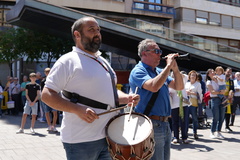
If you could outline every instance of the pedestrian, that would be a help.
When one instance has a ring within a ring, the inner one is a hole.
[[[46,122],[46,119],[44,110],[44,106],[40,98],[38,101],[38,111],[39,115],[37,116],[38,118],[36,119],[40,121],[38,122]],[[42,76],[40,72],[36,72],[36,83],[40,85],[41,87]]]
[[[25,106],[26,100],[26,84],[28,84],[29,83],[28,78],[28,76],[24,75],[23,78],[23,82],[21,84],[21,96],[22,106]]]
[[[235,74],[234,87],[235,93],[234,91],[233,105],[234,109],[233,107],[233,112],[231,116],[231,119],[230,126],[234,126],[235,117],[237,108],[240,106],[240,72],[236,72]]]
[[[179,128],[181,129],[181,133],[182,143],[187,144],[191,142],[187,139],[188,137],[189,118],[189,113],[188,104],[191,102],[189,102],[187,94],[185,88],[182,90],[178,91],[171,88],[169,88],[170,96],[170,97],[172,100],[171,108],[172,108],[171,116],[172,122],[172,128],[173,134],[174,136],[172,141],[174,144],[179,143],[180,143]],[[184,85],[187,83],[188,79],[188,75],[183,71],[181,71],[181,74],[183,79]],[[172,76],[173,78],[175,77],[173,76]]]
[[[118,113],[112,112],[99,116],[97,114],[104,112],[110,108],[114,108],[118,106],[118,104],[132,104],[135,106],[139,100],[139,96],[134,94],[130,95],[126,94],[119,90],[116,90],[117,77],[110,65],[101,55],[99,50],[102,39],[100,32],[100,27],[97,21],[92,17],[84,17],[74,22],[72,29],[72,34],[75,44],[72,51],[64,55],[57,60],[46,79],[45,86],[42,93],[42,101],[51,107],[59,111],[63,111],[63,117],[61,125],[61,138],[66,154],[68,160],[82,159],[83,160],[95,160],[99,159],[110,160],[111,158],[108,149],[105,132],[105,126],[110,119]]]
[[[56,124],[58,116],[57,110],[50,107],[43,102],[42,103],[44,110],[46,119],[48,126],[47,131],[52,132],[50,131],[57,132],[59,131],[56,128]],[[50,71],[50,68],[45,68],[44,72],[46,76],[46,77],[42,79],[41,84],[41,89],[42,91],[45,85],[46,79]],[[50,115],[50,112],[52,112],[53,116],[51,121]]]
[[[217,79],[218,84],[219,88],[219,92],[221,90],[225,90],[226,88],[226,80],[225,82],[226,77],[224,73],[224,70],[222,66],[218,66],[217,68],[216,66],[215,72],[216,76],[215,76]],[[226,99],[224,95],[220,94],[218,95],[222,100],[223,105],[224,103],[224,102]]]
[[[201,104],[203,95],[202,94],[202,90],[200,82],[198,81],[197,72],[195,70],[191,70],[188,74],[188,80],[190,80],[186,83],[185,87],[187,94],[188,95],[190,100],[189,109],[189,114],[191,115],[192,119],[193,129],[193,133],[194,139],[199,139],[198,134],[197,136],[198,122],[198,110],[199,104],[200,102]]]
[[[32,113],[31,112],[32,117],[31,122],[30,132],[34,134],[35,132],[34,127],[37,115],[38,107],[38,102],[37,102],[40,96],[40,84],[39,86],[36,82],[36,74],[34,73],[30,73],[29,77],[30,77],[31,82],[26,85],[26,96],[27,102],[25,104],[23,113],[22,118],[21,125],[20,129],[16,132],[17,134],[20,133],[24,133],[24,128],[28,114],[29,116],[31,111]]]
[[[166,56],[166,65],[164,69],[157,67],[160,63],[162,51],[153,39],[144,39],[139,43],[138,48],[138,55],[140,56],[141,60],[133,69],[130,74],[129,81],[130,86],[132,91],[134,92],[138,86],[138,93],[141,98],[139,104],[135,108],[135,112],[142,113],[148,116],[151,120],[153,124],[155,145],[155,151],[152,160],[169,160],[170,158],[171,135],[171,131],[169,125],[168,119],[171,114],[171,109],[169,95],[169,91],[168,87],[172,88],[176,90],[182,90],[184,87],[183,80],[178,68],[175,58],[179,56],[178,54],[170,54]],[[168,75],[172,69],[175,80]],[[152,108],[148,107],[152,105]]]
[[[5,86],[4,91],[7,91],[8,93],[10,85],[13,81],[13,78],[11,76],[7,76],[7,82]]]
[[[202,95],[204,95],[201,97],[203,98],[206,92],[206,84],[203,80],[201,73],[197,73],[197,79],[199,83],[200,81],[202,91]],[[202,103],[199,103],[198,106],[198,116],[200,117],[204,117],[203,110],[205,110],[206,107],[204,102],[203,99],[202,99]]]
[[[16,77],[13,78],[13,83],[10,84],[9,89],[10,101],[14,101],[14,108],[12,110],[12,114],[14,115],[18,115],[20,107],[20,102],[21,102],[19,93],[21,92],[21,87],[19,83],[18,82],[18,78]]]
[[[211,96],[210,102],[211,104],[212,116],[213,114],[211,128],[210,138],[219,138],[223,139],[225,137],[221,134],[221,130],[225,115],[225,109],[222,103],[222,99],[217,95],[221,94],[224,95],[225,91],[226,90],[219,90],[218,80],[215,75],[215,71],[212,69],[208,69],[206,73],[206,82],[207,88],[210,93],[210,98]]]

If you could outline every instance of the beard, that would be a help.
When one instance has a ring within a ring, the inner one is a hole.
[[[85,50],[90,51],[88,52],[96,53],[99,49],[101,45],[101,37],[99,36],[94,36],[91,40],[90,38],[85,36],[84,33],[81,33],[81,42]]]

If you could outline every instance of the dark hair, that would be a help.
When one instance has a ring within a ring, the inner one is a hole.
[[[197,73],[197,77],[199,81],[200,81],[204,80],[202,79],[202,75],[199,73]]]
[[[228,70],[232,70],[232,68],[231,67],[227,67],[226,70],[227,71]]]
[[[75,43],[75,40],[74,31],[77,31],[82,34],[83,26],[86,22],[88,19],[92,19],[96,20],[92,17],[83,17],[75,21],[71,28],[72,37]]]
[[[208,75],[210,71],[215,71],[211,68],[207,70],[206,73],[206,81],[208,80],[212,80],[211,79]]]

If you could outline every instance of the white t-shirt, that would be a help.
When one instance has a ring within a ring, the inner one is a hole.
[[[197,81],[195,83],[191,84],[191,82],[187,82],[185,86],[186,91],[187,90],[191,90],[191,92],[193,92],[198,93],[200,101],[201,99],[202,101],[203,94],[202,96],[202,92],[201,83]],[[199,98],[195,95],[191,95],[192,98]]]
[[[82,96],[107,104],[111,106],[115,106],[113,90],[112,86],[111,77],[109,73],[96,61],[87,56],[92,56],[73,46],[73,51],[64,55],[58,59],[52,68],[47,78],[45,83],[45,87],[49,88],[57,92],[64,90],[76,93]],[[93,141],[101,139],[105,137],[105,127],[110,118],[117,114],[114,112],[110,112],[112,113],[102,115],[92,123],[88,123],[79,118],[77,115],[67,112],[63,112],[63,118],[61,128],[61,141],[68,143],[77,143],[84,142]],[[99,55],[97,58],[100,62],[107,61],[102,57],[100,56],[100,52],[96,53]],[[101,109],[91,108],[97,113],[105,112],[106,110]],[[115,82],[116,80],[116,74],[115,76]]]
[[[226,85],[225,77],[227,77],[223,74],[219,75],[215,75],[217,76],[221,79],[224,81],[222,81],[218,80],[218,85]]]
[[[169,88],[169,92],[171,97],[170,96],[171,104],[171,109],[179,108],[180,106],[180,99],[178,95],[177,96],[177,91],[171,88]],[[185,88],[184,90],[183,88],[182,93],[183,98],[184,98],[188,99],[187,94]],[[185,85],[188,79],[188,76],[184,74],[183,77],[183,81],[184,85]],[[187,106],[189,104],[183,103],[183,106]]]
[[[234,89],[240,89],[240,80],[239,82],[236,78],[234,81]],[[236,90],[234,93],[234,96],[240,96],[240,91],[237,92]]]
[[[219,90],[219,86],[216,82],[211,80],[207,80],[206,84],[207,86],[210,85],[212,86],[214,91],[218,91]],[[219,97],[216,95],[214,95],[210,93],[210,97]]]

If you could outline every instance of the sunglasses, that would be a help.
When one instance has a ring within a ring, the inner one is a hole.
[[[158,49],[153,49],[149,50],[145,50],[148,51],[154,51],[155,54],[162,54],[162,50]]]

